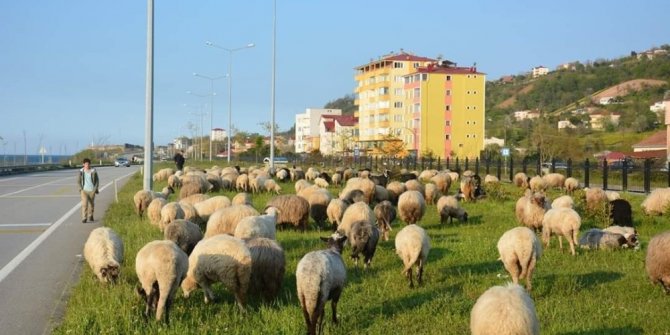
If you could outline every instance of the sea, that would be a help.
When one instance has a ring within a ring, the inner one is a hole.
[[[4,155],[0,155],[0,166],[32,165],[39,164],[51,164],[66,163],[70,160],[72,156],[68,155]]]

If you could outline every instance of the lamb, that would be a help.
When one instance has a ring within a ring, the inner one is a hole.
[[[632,212],[632,208],[629,202],[623,199],[618,199],[610,201],[609,212],[609,216],[612,221],[613,226],[614,225],[632,227],[633,225]]]
[[[276,207],[279,211],[279,215],[277,218],[277,225],[284,225],[289,224],[297,228],[299,228],[304,232],[308,224],[310,212],[310,206],[308,201],[301,197],[296,195],[279,195],[271,199],[267,202],[266,207]]]
[[[162,208],[167,204],[166,200],[161,198],[157,198],[152,200],[147,209],[147,215],[149,218],[151,224],[157,227],[160,227],[161,213]]]
[[[233,235],[238,222],[242,219],[249,216],[258,216],[259,212],[251,206],[245,205],[232,205],[232,206],[220,209],[216,211],[212,214],[207,222],[206,229],[204,237],[207,238],[220,234],[224,234]]]
[[[314,179],[314,184],[319,187],[324,189],[329,187],[329,184],[325,179],[318,177]]]
[[[640,206],[643,208],[643,212],[648,215],[661,215],[665,214],[667,210],[670,206],[670,188],[657,188],[652,191],[645,199]]]
[[[647,274],[652,283],[661,285],[666,294],[670,294],[670,231],[666,231],[654,236],[649,243],[645,260],[645,266]]]
[[[345,202],[339,199],[332,199],[328,205],[326,211],[328,219],[331,224],[334,232],[336,230],[340,223],[343,215],[345,211],[348,206]]]
[[[547,188],[547,184],[545,180],[541,177],[539,176],[535,176],[530,179],[529,184],[530,189],[535,192],[541,191],[545,191]]]
[[[307,328],[308,334],[314,335],[322,329],[326,301],[331,300],[332,318],[333,323],[337,323],[337,304],[346,282],[347,274],[345,266],[341,256],[343,245],[347,237],[336,232],[328,238],[320,237],[323,241],[327,242],[328,249],[309,252],[299,261],[296,271],[296,282],[298,299],[300,303]]]
[[[401,182],[395,181],[393,181],[388,184],[387,184],[386,188],[389,194],[389,200],[392,204],[396,204],[397,206],[398,198],[399,196],[407,190],[405,184]]]
[[[437,200],[439,198],[443,195],[442,194],[435,184],[431,183],[429,183],[425,185],[425,200],[427,204],[434,204]]]
[[[468,218],[468,214],[459,204],[458,200],[453,196],[443,196],[438,199],[437,205],[437,211],[440,216],[440,223],[443,224],[448,218],[450,224],[453,223],[453,218],[457,218],[458,220],[463,222],[467,222]]]
[[[572,194],[573,192],[579,188],[579,182],[576,178],[572,177],[569,177],[565,180],[564,185],[565,189],[568,194]]]
[[[281,288],[286,266],[285,255],[283,250],[276,240],[260,237],[245,240],[246,245],[249,249],[252,261],[252,267],[248,292],[257,292],[261,294],[265,300],[271,300],[276,298]]]
[[[556,188],[563,189],[565,183],[566,177],[559,173],[550,173],[545,175],[541,178],[545,181],[546,187],[551,187]]]
[[[542,224],[545,213],[545,203],[546,199],[543,192],[534,192],[526,195],[517,200],[515,207],[515,215],[519,223],[533,229],[537,232],[542,228]]]
[[[277,208],[273,207],[269,207],[265,209],[266,215],[252,216],[242,218],[237,225],[234,232],[234,237],[241,239],[249,239],[257,237],[260,237],[272,239],[276,239],[276,221],[278,214]]]
[[[540,326],[534,304],[527,292],[518,284],[510,283],[505,286],[495,286],[490,288],[479,297],[473,307],[471,312],[470,327],[472,335],[486,335],[490,334],[505,335],[540,335]]]
[[[236,178],[235,187],[237,192],[248,192],[249,190],[249,176],[246,174],[241,174]]]
[[[164,232],[164,239],[172,241],[182,250],[189,255],[195,246],[203,237],[200,227],[191,221],[183,219],[177,219],[166,226]]]
[[[143,314],[144,318],[148,318],[150,311],[156,310],[156,320],[161,320],[165,313],[165,320],[169,325],[169,311],[177,288],[185,277],[189,264],[188,256],[172,241],[161,240],[150,242],[141,248],[137,254],[135,262],[136,271],[140,284],[136,291],[144,300],[146,304],[145,310]]]
[[[526,174],[522,172],[519,172],[514,175],[514,177],[513,181],[516,186],[523,189],[526,189],[530,187],[529,184],[530,179],[529,178]]]
[[[277,184],[275,180],[271,179],[267,179],[264,183],[264,188],[266,192],[275,192],[276,195],[280,194],[281,190],[281,186]]]
[[[252,203],[251,194],[244,192],[235,195],[231,201],[231,205],[247,205],[252,206]]]
[[[214,293],[211,287],[212,283],[217,281],[222,283],[235,297],[236,302],[241,312],[245,312],[245,302],[250,280],[252,268],[252,259],[249,249],[242,240],[226,235],[217,235],[205,239],[198,243],[189,257],[188,272],[181,286],[185,298],[189,297],[192,292],[199,286],[203,289],[205,304],[215,301]]]
[[[417,191],[408,190],[404,193],[400,195],[398,203],[398,213],[400,218],[408,224],[415,224],[422,219],[425,212],[426,204],[424,199],[422,195]]]
[[[514,284],[518,284],[520,278],[526,278],[526,288],[529,292],[532,288],[531,282],[536,263],[540,258],[542,254],[542,247],[540,241],[532,230],[526,227],[515,227],[505,232],[498,241],[497,246],[500,257],[499,259],[503,262],[505,269],[509,272],[512,277]]]
[[[193,208],[194,207],[200,219],[205,222],[208,221],[209,217],[216,211],[223,208],[229,207],[232,205],[230,200],[225,196],[219,195],[197,203],[193,204]]]
[[[553,208],[546,212],[542,221],[542,239],[546,246],[549,247],[550,237],[553,232],[558,235],[560,249],[562,250],[562,236],[566,238],[570,245],[571,254],[575,256],[575,246],[578,242],[578,236],[581,223],[581,218],[577,212],[570,208]]]
[[[91,231],[84,247],[83,255],[95,276],[103,283],[115,283],[120,273],[120,269],[123,258],[124,247],[123,242],[119,236],[111,229],[106,227],[100,227]]]
[[[621,234],[611,232],[595,228],[587,231],[579,240],[579,247],[586,249],[606,249],[629,248],[627,247],[635,248],[636,239],[627,240],[626,237]]]
[[[552,208],[557,208],[561,207],[566,208],[574,208],[574,201],[571,196],[567,195],[565,195],[557,198],[552,202],[551,207]]]
[[[423,270],[430,250],[430,240],[425,230],[417,225],[407,225],[396,235],[395,242],[396,252],[403,262],[404,266],[402,274],[409,278],[409,286],[410,288],[414,287],[412,275],[412,267],[417,264],[417,276],[418,284],[421,285],[422,281]]]
[[[383,201],[375,205],[374,212],[376,219],[377,226],[382,233],[383,240],[388,242],[388,237],[389,233],[392,229],[391,224],[395,219],[397,214],[395,208],[390,201]]]
[[[358,264],[359,253],[362,253],[364,257],[364,268],[366,269],[370,266],[373,255],[374,256],[379,238],[379,231],[376,226],[365,220],[360,220],[352,223],[351,228],[346,235],[348,240],[352,247],[351,258],[355,260],[356,267]]]

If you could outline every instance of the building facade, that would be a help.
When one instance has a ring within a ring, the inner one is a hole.
[[[323,156],[334,155],[345,155],[353,152],[355,145],[358,140],[358,118],[352,115],[322,115],[319,126],[320,140],[319,150]]]
[[[307,108],[305,113],[299,114],[296,115],[295,126],[295,153],[308,153],[314,150],[319,150],[319,143],[320,139],[319,128],[319,123],[322,115],[341,115],[342,113],[340,109],[323,109]]]

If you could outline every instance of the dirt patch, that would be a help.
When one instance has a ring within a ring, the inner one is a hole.
[[[628,81],[622,83],[608,88],[593,96],[593,101],[598,102],[601,98],[608,97],[615,97],[624,96],[630,94],[631,92],[638,91],[647,87],[662,86],[667,84],[667,82],[662,80],[644,79],[636,79]]]
[[[534,84],[531,83],[520,90],[513,95],[509,98],[500,103],[495,107],[500,108],[507,108],[515,104],[517,95],[521,94],[525,94],[529,92],[534,88]]]

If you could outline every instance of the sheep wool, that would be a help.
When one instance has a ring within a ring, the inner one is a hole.
[[[280,195],[272,198],[266,203],[266,207],[274,207],[279,210],[279,214],[277,218],[277,225],[290,225],[294,227],[299,228],[303,231],[307,228],[310,212],[310,205],[308,201],[301,197],[296,195]]]
[[[244,192],[235,195],[231,201],[231,205],[247,205],[251,206],[252,204],[251,194]]]
[[[398,232],[395,239],[396,252],[403,262],[404,266],[402,274],[409,278],[409,287],[414,287],[412,275],[412,268],[415,264],[417,267],[417,281],[420,286],[422,283],[422,277],[424,268],[430,249],[430,240],[425,230],[419,226],[415,225],[408,225]]]
[[[409,190],[404,193],[400,195],[398,202],[398,213],[400,218],[408,224],[415,224],[421,220],[425,212],[426,203],[422,194],[417,191]]]
[[[150,223],[156,227],[160,227],[161,213],[162,208],[167,204],[167,200],[161,198],[157,198],[152,200],[147,209],[147,214],[149,218]]]
[[[92,271],[101,282],[106,283],[115,283],[120,273],[120,267],[123,260],[124,247],[121,239],[112,229],[105,227],[100,227],[91,231],[87,240],[84,246],[84,257]]]
[[[579,240],[579,247],[586,249],[615,249],[629,246],[628,241],[622,234],[615,233],[595,228],[587,231]],[[633,245],[630,247],[634,247],[634,243]]]
[[[199,217],[202,221],[206,222],[213,213],[217,210],[231,206],[231,201],[226,196],[220,195],[221,196],[216,196],[194,204],[193,205]]]
[[[558,235],[559,246],[562,251],[562,237],[565,237],[569,243],[571,254],[575,257],[575,244],[578,244],[578,236],[581,223],[581,218],[577,212],[570,208],[553,208],[546,212],[542,221],[542,239],[546,246],[549,247],[550,237],[552,233]]]
[[[551,207],[552,208],[557,208],[561,207],[566,208],[574,208],[574,201],[571,196],[567,195],[564,195],[557,198],[552,202]]]
[[[358,264],[359,253],[362,253],[364,257],[364,268],[367,269],[370,265],[376,249],[379,238],[379,231],[376,226],[365,220],[361,220],[353,223],[347,235],[347,239],[352,248],[351,258],[355,260],[356,267]]]
[[[542,247],[540,241],[532,230],[526,227],[515,227],[505,232],[498,241],[497,246],[501,260],[505,268],[510,274],[514,283],[518,284],[520,278],[526,278],[526,288],[529,292],[532,288],[531,282],[536,263],[540,258],[542,254]]]
[[[383,201],[375,205],[374,212],[376,219],[378,229],[381,231],[384,241],[388,241],[388,236],[390,231],[392,230],[391,223],[395,220],[397,213],[395,208],[390,201]]]
[[[350,231],[354,223],[358,221],[365,221],[371,224],[374,224],[375,216],[373,212],[367,204],[363,202],[357,202],[347,207],[344,213],[340,224],[337,230],[345,236],[349,236]]]
[[[535,231],[539,231],[542,227],[543,218],[545,214],[545,196],[543,192],[539,192],[531,193],[529,190],[528,194],[517,200],[515,207],[515,215],[519,223],[535,230]]]
[[[161,218],[159,228],[162,232],[168,224],[177,219],[185,219],[185,214],[181,206],[176,202],[171,202],[164,205],[161,209]]]
[[[657,188],[652,191],[644,200],[641,205],[645,214],[650,215],[663,215],[670,206],[670,188]]]
[[[137,276],[141,286],[137,288],[137,293],[143,298],[146,304],[144,315],[145,319],[148,318],[150,311],[156,311],[156,320],[161,320],[164,313],[166,322],[169,323],[169,310],[175,295],[176,290],[186,275],[189,264],[188,257],[174,242],[165,240],[150,242],[141,248],[136,256],[135,265]]]
[[[172,241],[182,250],[189,255],[195,246],[203,237],[203,233],[198,225],[188,220],[182,219],[177,219],[166,226],[164,232],[164,239]]]
[[[143,213],[147,211],[148,207],[153,199],[151,192],[145,190],[141,190],[136,192],[133,198],[134,206],[135,211],[138,216],[142,217]]]
[[[443,196],[438,199],[437,206],[438,215],[440,216],[440,223],[443,224],[448,218],[450,224],[453,223],[453,218],[456,218],[463,222],[467,222],[468,215],[464,208],[461,207],[456,197],[452,196]]]
[[[529,180],[528,176],[524,173],[523,172],[519,172],[514,175],[514,177],[513,181],[516,186],[520,188],[525,189],[529,188]]]
[[[250,216],[258,216],[259,212],[251,206],[245,205],[232,205],[232,206],[220,209],[216,211],[212,214],[207,222],[206,231],[204,237],[207,238],[220,234],[226,234],[233,235],[237,225],[241,219]]]
[[[666,294],[670,294],[670,231],[666,231],[655,236],[650,241],[647,250],[645,261],[645,266],[647,274],[652,283],[661,285]]]
[[[481,295],[477,300],[471,312],[470,325],[472,335],[487,335],[491,334],[502,335],[540,335],[540,328],[535,307],[531,298],[523,288],[517,284],[510,283],[505,286],[495,286],[490,288]]]
[[[572,177],[567,177],[569,178],[566,178],[564,183],[565,189],[568,194],[572,194],[575,190],[579,189],[579,182],[576,178]]]
[[[340,223],[345,211],[348,206],[345,202],[339,199],[332,199],[328,205],[326,212],[327,212],[328,219],[331,224],[333,228],[333,231],[336,230]]]
[[[393,204],[397,204],[399,196],[406,191],[406,187],[404,183],[396,181],[393,181],[388,184],[387,184],[386,188],[389,194],[389,200]]]
[[[265,300],[271,300],[276,298],[282,286],[286,263],[284,251],[276,240],[260,237],[244,240],[251,254],[252,263],[252,267],[250,279],[249,292],[257,292],[261,294]]]
[[[234,232],[234,237],[241,239],[248,239],[257,237],[261,237],[276,240],[276,221],[278,214],[277,208],[273,207],[266,208],[266,214],[257,216],[249,216],[241,219],[237,225]]]

